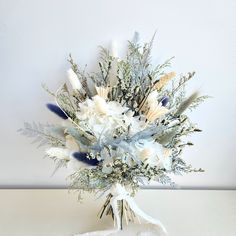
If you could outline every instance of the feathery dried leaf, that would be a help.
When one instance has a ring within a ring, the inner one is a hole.
[[[197,99],[199,93],[198,92],[194,92],[193,94],[189,96],[186,100],[181,103],[177,109],[176,113],[175,111],[175,116],[178,116],[182,114],[195,100],[196,99]]]

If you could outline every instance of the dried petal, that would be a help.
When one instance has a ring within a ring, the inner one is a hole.
[[[157,107],[150,107],[147,113],[146,112],[146,117],[148,121],[152,122],[164,115],[170,111],[166,108],[160,105],[155,106]]]
[[[107,99],[108,94],[110,89],[109,87],[97,87],[96,85],[95,89],[96,88],[97,95],[105,99]]]

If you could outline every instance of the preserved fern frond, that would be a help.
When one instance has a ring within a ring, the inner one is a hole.
[[[49,124],[45,125],[40,123],[37,123],[33,122],[32,124],[27,122],[24,123],[24,128],[19,129],[18,132],[23,135],[34,139],[33,142],[34,143],[39,143],[38,146],[39,147],[44,146],[42,145],[61,146],[61,147],[65,146],[65,140],[61,137],[56,136],[52,131],[54,126]]]
[[[194,109],[202,103],[207,99],[211,98],[211,96],[204,95],[202,96],[197,97],[191,104],[190,104],[188,109],[193,110]]]

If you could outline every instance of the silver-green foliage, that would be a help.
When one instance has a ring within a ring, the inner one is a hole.
[[[55,99],[57,103],[69,118],[71,125],[67,127],[53,127],[49,125],[35,124],[25,123],[24,128],[20,130],[20,133],[33,138],[42,145],[47,144],[54,146],[65,147],[65,137],[62,135],[70,135],[76,139],[80,145],[90,150],[89,155],[98,158],[103,161],[96,168],[84,168],[76,172],[70,176],[71,183],[71,187],[83,191],[92,191],[96,189],[104,191],[111,187],[111,185],[117,182],[130,186],[134,191],[145,181],[155,180],[161,183],[173,185],[172,181],[168,174],[180,174],[192,172],[202,172],[202,169],[194,169],[181,158],[181,154],[186,146],[192,146],[191,141],[184,142],[182,137],[186,137],[193,133],[202,131],[193,124],[185,113],[188,109],[192,110],[204,101],[209,96],[199,96],[196,92],[189,96],[186,95],[186,84],[194,77],[195,72],[182,75],[178,78],[173,79],[172,86],[166,86],[159,91],[158,102],[166,95],[170,102],[165,106],[170,110],[167,114],[147,128],[131,136],[128,131],[117,128],[112,139],[107,137],[104,139],[96,138],[92,131],[76,118],[76,113],[79,108],[79,104],[87,98],[91,98],[94,94],[88,84],[88,80],[92,80],[94,86],[111,87],[108,97],[108,99],[119,102],[133,111],[135,116],[139,116],[143,115],[143,106],[148,96],[155,88],[155,86],[171,66],[171,58],[156,66],[151,65],[151,51],[153,44],[154,36],[150,42],[143,45],[139,43],[138,34],[135,34],[134,39],[128,42],[128,51],[126,57],[118,60],[109,54],[108,50],[101,48],[99,67],[98,73],[88,73],[84,70],[81,70],[70,55],[69,60],[71,67],[76,74],[81,82],[84,92],[81,93],[69,90],[66,85],[61,86],[55,94],[45,88]],[[173,150],[172,157],[172,167],[170,172],[163,168],[153,168],[137,160],[130,151],[129,145],[141,139],[148,139],[153,138],[165,147]],[[110,153],[118,148],[122,149],[127,154],[112,161],[112,165],[104,167],[103,162],[108,161],[102,155],[102,150],[106,149]],[[114,74],[114,68],[118,84],[111,86],[111,78]],[[59,163],[58,167],[66,165],[64,163]]]

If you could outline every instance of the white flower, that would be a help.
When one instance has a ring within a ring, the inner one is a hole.
[[[107,99],[108,94],[110,89],[109,87],[99,87],[95,86],[96,91],[98,95],[99,96],[105,99]]]
[[[160,168],[164,168],[163,167],[168,170],[172,169],[171,168],[171,159],[170,154],[171,156],[171,150],[169,149],[164,148],[161,144],[158,143],[153,140],[144,140],[142,139],[135,143],[135,149],[134,151],[139,159],[144,162],[148,164],[152,167],[156,166]]]
[[[148,121],[152,122],[169,112],[169,110],[160,103],[158,103],[157,96],[158,98],[158,93],[155,89],[155,91],[152,91],[147,98],[146,105],[146,110],[145,115]]]
[[[108,113],[108,106],[104,98],[97,95],[93,97],[93,99],[95,106],[95,110],[99,113],[103,115],[107,115]]]
[[[76,90],[80,90],[82,89],[82,85],[81,82],[80,82],[78,77],[74,71],[70,68],[67,72],[68,76],[68,78],[73,89]]]
[[[102,135],[103,138],[112,137],[113,133],[116,128],[123,127],[126,131],[130,124],[139,121],[133,117],[133,113],[127,113],[127,115],[124,113],[129,110],[127,107],[123,107],[120,103],[114,101],[106,102],[105,99],[97,95],[91,99],[87,99],[79,105],[79,111],[75,114],[80,121],[80,125],[91,129],[97,138],[98,138]]]
[[[148,111],[145,113],[147,114],[145,114],[148,121],[152,122],[164,115],[168,113],[169,111],[168,109],[160,104],[156,104],[155,106],[150,106]]]

